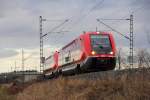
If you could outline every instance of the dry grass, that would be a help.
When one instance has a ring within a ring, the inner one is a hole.
[[[18,96],[10,94],[8,92],[8,86],[4,85],[0,85],[0,100],[16,100],[16,97]]]
[[[135,77],[134,76],[130,77],[127,76],[127,75],[123,75],[119,77],[114,79],[115,78],[110,77],[104,80],[93,80],[75,79],[61,78],[53,80],[47,81],[48,82],[37,83],[33,84],[27,88],[21,93],[18,94],[17,99],[18,100],[150,100],[150,83],[149,74],[148,77],[143,78],[142,75],[139,75]]]
[[[64,78],[59,77],[61,78],[51,80],[44,82],[34,83],[36,82],[29,83],[22,86],[21,84],[0,85],[0,100],[150,100],[150,71],[149,73],[139,72],[128,76],[128,74],[121,75],[116,77],[115,78],[110,76],[100,80],[77,79],[70,79],[66,77]]]

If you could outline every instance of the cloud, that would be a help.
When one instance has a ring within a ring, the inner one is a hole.
[[[141,6],[146,8],[150,8],[149,3],[150,5],[150,1],[148,0],[135,0],[135,1],[130,4],[130,5],[135,6]]]
[[[15,56],[19,53],[17,51],[9,49],[1,49],[0,52],[0,59],[10,57]]]

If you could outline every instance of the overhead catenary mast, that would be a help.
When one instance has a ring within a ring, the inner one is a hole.
[[[43,21],[44,21],[46,20],[42,18],[42,16],[39,17],[40,25],[40,71],[42,74],[44,66],[43,62],[44,64],[43,60],[44,62],[43,51],[43,35],[42,31],[43,33],[42,26]]]
[[[132,69],[133,67],[133,41],[134,43],[133,38],[133,15],[131,13],[130,18],[130,57],[129,61],[130,59],[130,65]]]
[[[24,52],[22,48],[22,80],[24,84],[24,77],[25,79],[24,74]]]
[[[22,48],[22,71],[24,71],[24,52]]]

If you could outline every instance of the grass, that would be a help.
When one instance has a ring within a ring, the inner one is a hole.
[[[150,82],[149,77],[144,77],[143,79],[142,75],[134,76],[130,77],[127,75],[123,75],[116,78],[110,77],[106,78],[108,79],[100,80],[93,80],[75,79],[61,78],[53,80],[48,81],[46,82],[33,84],[26,89],[25,90],[23,93],[19,93],[17,99],[20,100],[149,100],[150,98]]]
[[[24,87],[20,85],[14,85],[6,86],[0,85],[0,100],[150,100],[150,73],[146,73],[144,74],[140,72],[139,74],[128,75],[128,74],[121,75],[115,78],[110,76],[100,80],[77,79],[70,79],[66,77],[64,78],[60,77],[60,78],[47,81],[43,82],[33,83],[29,85]]]
[[[8,89],[8,87],[4,85],[0,85],[0,100],[16,100],[16,97],[18,96],[11,94],[9,94]]]

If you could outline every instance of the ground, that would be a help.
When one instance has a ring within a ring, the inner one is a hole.
[[[115,76],[105,76],[105,78],[101,79],[76,78],[64,77],[60,77],[57,79],[50,80],[39,82],[34,82],[30,84],[22,86],[23,85],[18,85],[18,87],[17,88],[16,84],[12,84],[9,86],[1,86],[0,91],[0,98],[1,96],[4,98],[0,100],[150,100],[150,71],[140,71],[138,72],[139,73],[135,72],[133,74],[129,73],[124,73],[120,75],[113,77]]]

